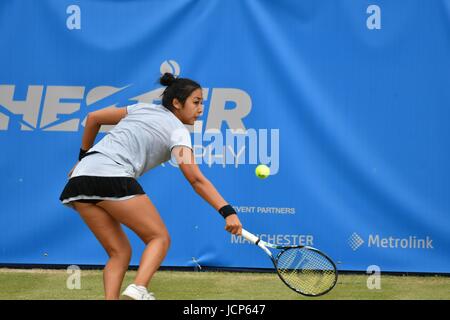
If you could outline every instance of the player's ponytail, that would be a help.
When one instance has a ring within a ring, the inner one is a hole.
[[[177,78],[172,74],[166,72],[161,76],[159,81],[161,85],[166,86],[165,90],[162,94],[162,105],[168,109],[172,111],[174,107],[173,104],[173,100],[176,99],[183,105],[188,97],[197,89],[202,87],[196,82],[190,79],[186,78]]]

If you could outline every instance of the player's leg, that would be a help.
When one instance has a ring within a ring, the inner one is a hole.
[[[138,195],[137,197],[122,201],[102,201],[97,203],[117,220],[127,226],[137,234],[146,245],[146,247],[142,255],[138,271],[134,283],[141,286],[147,287],[153,275],[159,267],[166,255],[170,244],[170,238],[167,229],[156,208],[149,199],[147,195]]]
[[[131,247],[127,237],[120,225],[120,223],[111,216],[102,208],[94,204],[77,202],[73,202],[74,207],[102,245],[110,257],[104,269],[103,273],[105,296],[106,299],[119,299],[120,291],[124,276],[128,268],[131,257]]]

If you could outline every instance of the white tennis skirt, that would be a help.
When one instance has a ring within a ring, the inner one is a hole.
[[[134,177],[131,166],[120,164],[101,153],[88,153],[77,165],[60,196],[60,200],[63,204],[73,208],[72,201],[92,203],[97,203],[101,201],[108,200],[118,201],[132,198],[140,194],[145,194],[143,189]]]

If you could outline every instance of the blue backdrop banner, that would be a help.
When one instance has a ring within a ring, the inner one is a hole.
[[[449,124],[450,114],[450,1],[326,0],[228,0],[124,1],[102,0],[8,0],[0,2],[0,226],[0,264],[104,264],[108,256],[76,212],[62,205],[58,198],[77,159],[87,113],[111,106],[121,107],[138,102],[158,103],[163,88],[156,82],[164,71],[196,80],[203,86],[205,113],[191,129],[196,158],[203,172],[238,212],[245,228],[267,240],[282,244],[301,244],[315,246],[331,256],[341,270],[366,270],[372,264],[385,271],[450,273],[450,166]],[[256,268],[271,268],[271,260],[247,242],[224,231],[224,220],[192,189],[176,166],[169,161],[138,179],[158,209],[171,234],[172,246],[162,266]],[[134,252],[131,264],[137,266],[144,244],[127,228]],[[261,163],[271,167],[271,176],[263,180],[255,177],[255,167]],[[111,127],[102,127],[96,141],[103,137]]]

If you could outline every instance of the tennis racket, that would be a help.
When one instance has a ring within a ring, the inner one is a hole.
[[[298,293],[307,296],[319,296],[325,294],[331,290],[336,284],[338,275],[336,267],[334,263],[328,256],[317,249],[306,246],[280,246],[270,243],[264,241],[246,230],[242,229],[242,237],[261,248],[271,259],[281,280],[291,289]],[[269,248],[280,250],[275,257],[269,249]]]

